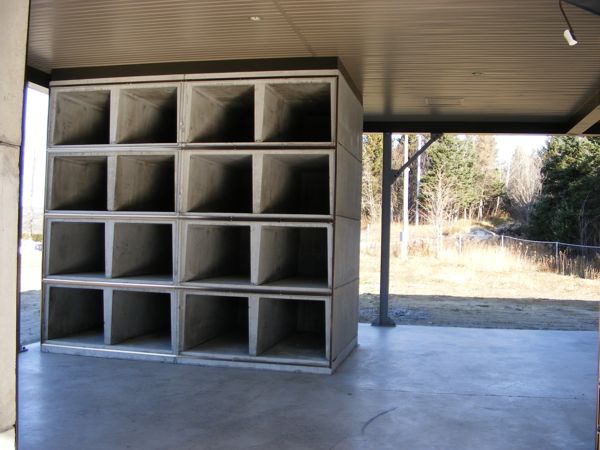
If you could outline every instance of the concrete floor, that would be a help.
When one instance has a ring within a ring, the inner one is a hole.
[[[21,449],[235,449],[239,448],[282,449],[588,449],[593,448],[597,349],[597,332],[473,329],[406,326],[386,330],[362,324],[359,329],[360,346],[333,376],[310,375],[101,359],[40,353],[36,344],[20,357],[19,439]]]

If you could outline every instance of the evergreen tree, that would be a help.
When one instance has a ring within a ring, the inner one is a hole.
[[[480,191],[478,187],[477,157],[472,139],[468,138],[463,140],[451,135],[444,135],[440,140],[430,147],[427,157],[426,168],[422,182],[423,189],[431,191],[430,185],[438,185],[440,178],[439,173],[443,172],[445,183],[451,185],[453,190],[453,208],[456,214],[462,214],[465,218],[470,214],[480,198]]]
[[[600,139],[562,136],[551,138],[543,152],[543,164],[542,171],[543,181],[541,193],[532,215],[530,235],[538,239],[595,245],[600,244]]]

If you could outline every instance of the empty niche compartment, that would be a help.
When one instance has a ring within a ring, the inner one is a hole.
[[[153,156],[117,156],[116,168],[115,203],[113,208],[117,211],[150,211],[171,212],[175,211],[175,156],[155,155]]]
[[[259,309],[257,335],[257,355],[274,357],[324,360],[326,356],[326,334],[325,301],[313,300],[300,300],[269,298],[259,298]]]
[[[329,155],[274,155],[266,154],[263,158],[263,165],[260,200],[261,208],[261,213],[330,215],[330,198]]]
[[[110,344],[118,344],[122,346],[130,346],[140,350],[172,351],[171,330],[171,294],[165,293],[122,290],[113,290],[112,297]]]
[[[242,85],[217,85],[209,86],[193,86],[190,91],[190,118],[188,141],[194,143],[201,143],[254,142],[254,86]]]
[[[267,142],[332,142],[331,84],[327,82],[300,82],[298,83],[287,83],[267,84],[265,90],[263,126],[263,132],[262,141]]]
[[[248,301],[247,297],[236,297],[186,294],[182,350],[192,352],[249,355]]]
[[[110,115],[110,90],[82,91],[56,91],[55,98],[54,125],[52,135],[52,145],[96,145],[109,143]]]
[[[328,288],[328,242],[327,229],[319,227],[304,227],[262,226],[260,233],[260,242],[258,276],[257,283],[283,287]]]
[[[183,282],[227,283],[246,285],[250,283],[250,226],[245,226],[188,224],[185,242],[185,255],[183,275]]]
[[[117,118],[116,143],[121,144],[150,143],[177,143],[177,128],[178,90],[176,86],[163,87],[123,88],[119,91],[119,102]]]
[[[114,237],[112,261],[112,278],[125,278],[148,279],[160,281],[173,281],[173,228],[171,224],[146,223],[114,223]]]
[[[193,155],[189,158],[187,196],[185,208],[187,212],[252,213],[252,155]]]
[[[46,335],[47,340],[62,340],[74,344],[87,344],[100,345],[104,344],[104,324],[103,289],[91,289],[56,287],[51,287],[47,289],[48,297],[46,303],[47,312]]]
[[[102,211],[107,209],[107,158],[103,156],[94,157],[84,156],[71,157],[67,156],[59,156],[52,158],[51,191],[51,196],[48,209],[57,210],[91,210]]]
[[[49,275],[76,275],[90,277],[105,277],[105,223],[87,222],[65,222],[55,221],[50,223],[49,250],[47,271]]]

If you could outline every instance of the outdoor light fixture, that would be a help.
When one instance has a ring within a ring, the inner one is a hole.
[[[249,17],[250,21],[256,22],[261,21],[262,18],[259,16],[251,16]]]
[[[559,7],[568,27],[564,32],[563,35],[565,39],[569,46],[573,46],[577,44],[578,42],[576,39],[574,32],[565,12],[563,6],[562,1],[564,0],[559,0]]]

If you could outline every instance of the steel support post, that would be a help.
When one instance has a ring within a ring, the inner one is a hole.
[[[380,295],[379,316],[376,320],[372,322],[372,326],[395,326],[395,322],[389,317],[389,283],[390,249],[391,211],[391,188],[396,179],[423,153],[435,142],[441,138],[442,134],[432,134],[430,140],[403,164],[399,170],[392,170],[391,163],[392,159],[391,155],[392,151],[392,133],[386,131],[383,135],[382,195],[381,226],[381,256],[380,279]],[[408,140],[408,135],[404,138]]]
[[[388,316],[389,286],[390,239],[391,219],[391,187],[393,180],[393,175],[391,167],[391,160],[392,135],[389,131],[383,134],[383,156],[382,179],[382,199],[381,222],[381,256],[380,279],[380,294],[379,317],[371,324],[374,326],[386,326],[393,327],[396,323]]]

